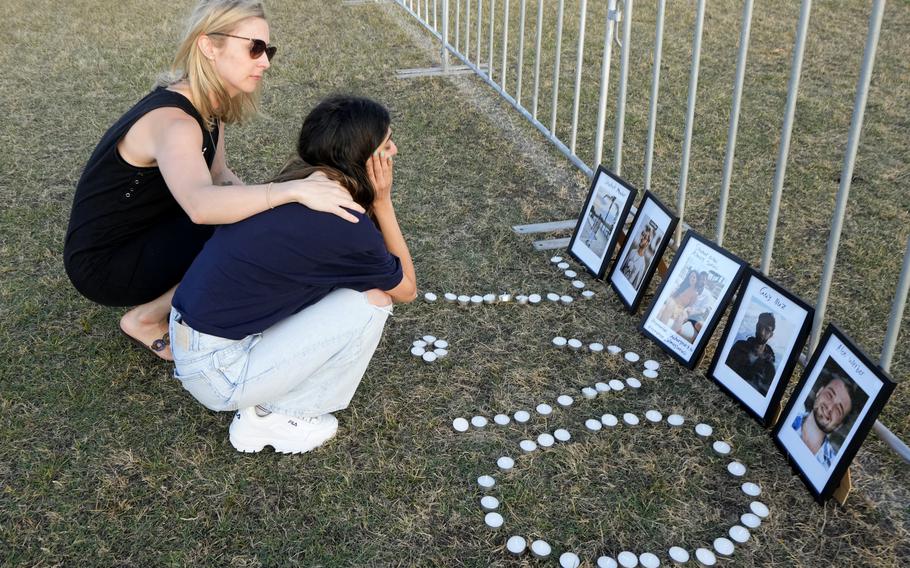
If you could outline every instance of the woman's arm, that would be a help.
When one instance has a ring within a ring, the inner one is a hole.
[[[386,158],[374,153],[367,163],[367,172],[376,192],[376,196],[373,203],[373,210],[388,251],[398,257],[401,263],[403,276],[402,281],[394,288],[385,292],[397,303],[406,303],[415,300],[417,292],[416,277],[411,256],[397,220],[391,198],[391,190],[393,174],[393,165],[391,157]]]
[[[243,181],[226,165],[225,134],[225,129],[223,123],[219,122],[219,138],[216,147],[216,152],[210,172],[214,184],[220,186],[241,185],[245,185]]]
[[[153,157],[174,197],[193,222],[199,224],[229,224],[249,217],[272,207],[288,203],[297,202],[315,210],[332,213],[352,222],[358,221],[347,209],[363,212],[363,208],[354,202],[349,193],[338,184],[322,176],[314,175],[307,179],[272,184],[244,185],[220,186],[216,181],[241,182],[228,168],[224,160],[223,144],[219,144],[220,162],[210,172],[200,151],[203,135],[196,121],[178,109],[164,107],[146,115],[158,114],[157,119],[149,122],[149,153]]]

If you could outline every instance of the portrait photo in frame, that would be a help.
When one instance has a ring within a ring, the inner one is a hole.
[[[772,434],[776,443],[819,503],[827,500],[838,487],[852,460],[895,387],[894,383],[887,374],[876,365],[837,327],[829,324]]]
[[[612,265],[607,279],[621,301],[631,313],[636,311],[658,266],[660,260],[669,244],[679,219],[650,191],[646,190],[632,222],[627,238],[617,257],[617,261]]]
[[[815,310],[799,298],[772,281],[755,269],[749,268],[706,375],[734,398],[765,427],[771,426],[777,417],[783,395],[808,335]]]
[[[744,261],[690,229],[683,239],[680,247],[640,325],[640,330],[680,363],[691,369],[696,366],[725,308],[728,304],[739,283],[746,266]]]
[[[606,169],[602,165],[597,168],[589,191],[568,247],[569,254],[582,265],[596,278],[602,278],[610,261],[618,238],[637,192],[635,188]]]

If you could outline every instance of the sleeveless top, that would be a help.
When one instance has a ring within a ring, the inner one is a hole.
[[[210,170],[214,159],[219,133],[217,123],[212,132],[206,130],[202,117],[185,96],[158,86],[128,111],[106,132],[93,152],[77,185],[64,246],[64,262],[70,277],[91,272],[100,263],[104,263],[123,243],[141,241],[144,233],[152,227],[176,216],[187,216],[169,190],[158,167],[139,167],[129,164],[121,156],[116,146],[136,121],[152,110],[164,107],[177,107],[197,120],[203,135],[201,151]]]

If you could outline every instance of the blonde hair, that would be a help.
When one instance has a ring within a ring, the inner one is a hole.
[[[212,33],[231,33],[241,21],[253,17],[267,19],[263,3],[257,0],[201,0],[189,18],[186,31],[180,43],[170,71],[161,75],[158,80],[158,85],[168,86],[181,81],[186,81],[189,87],[191,100],[201,116],[208,129],[213,129],[217,118],[226,123],[244,122],[259,112],[259,87],[252,93],[240,93],[231,97],[211,61],[203,54],[198,45],[198,37],[208,34],[212,42],[220,47],[227,38]]]

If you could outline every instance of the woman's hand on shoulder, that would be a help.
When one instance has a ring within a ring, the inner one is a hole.
[[[317,172],[304,179],[285,182],[292,191],[293,200],[298,202],[311,209],[334,214],[352,223],[356,223],[360,220],[348,210],[364,213],[365,209],[354,201],[349,192],[337,182],[331,180],[321,172]]]
[[[386,156],[381,152],[375,152],[368,160],[366,166],[368,177],[373,186],[375,193],[374,203],[391,203],[391,191],[393,180],[393,161],[391,156]]]

